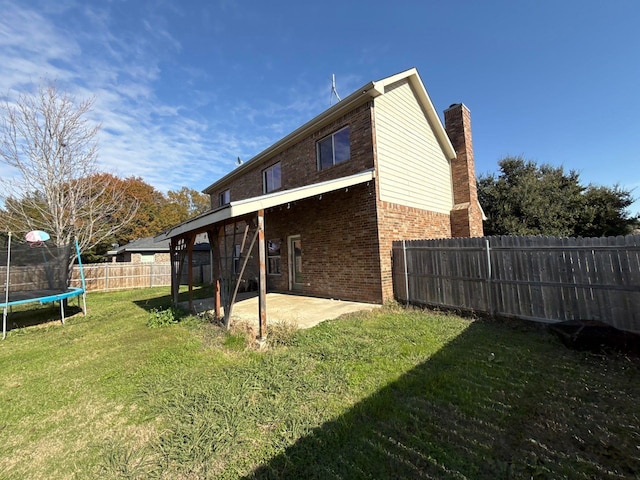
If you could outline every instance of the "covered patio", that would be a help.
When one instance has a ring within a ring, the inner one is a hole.
[[[181,274],[185,266],[193,263],[193,246],[197,235],[206,233],[212,249],[213,259],[212,267],[215,296],[207,302],[208,310],[214,311],[216,316],[224,319],[224,324],[228,327],[234,312],[239,309],[238,315],[246,315],[242,312],[253,308],[252,318],[258,318],[258,340],[264,340],[267,332],[267,242],[265,238],[265,215],[285,215],[295,203],[314,198],[320,200],[325,193],[341,190],[348,191],[349,187],[370,182],[373,178],[373,172],[368,170],[357,174],[297,188],[232,202],[176,226],[156,237],[157,241],[170,239],[171,271],[171,283],[173,303],[177,305]],[[293,313],[297,304],[303,313],[292,319],[280,314],[268,315],[272,321],[285,321],[292,320],[299,324],[311,326],[334,315],[323,316],[322,311],[327,310],[337,312],[333,318],[342,314],[337,304],[328,309],[329,304],[323,303],[323,308],[304,308],[299,305],[301,298],[307,298],[307,305],[324,299],[286,295],[279,297],[269,295],[269,301],[274,301],[274,312],[288,310]],[[191,310],[201,311],[193,297],[193,281],[190,267],[188,273],[189,301],[184,305]],[[249,287],[257,287],[257,291],[251,301],[241,304],[239,295]],[[339,302],[341,307],[355,302]],[[291,284],[289,290],[294,290]],[[287,305],[281,308],[279,304]]]

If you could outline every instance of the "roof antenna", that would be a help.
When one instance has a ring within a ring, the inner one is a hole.
[[[236,163],[239,167],[243,162],[239,156],[238,155],[236,162]]]
[[[335,84],[335,74],[332,74],[332,81],[330,97],[330,105],[332,105],[333,101],[333,97],[335,94],[335,98],[336,96],[338,103],[341,99],[337,92]]]

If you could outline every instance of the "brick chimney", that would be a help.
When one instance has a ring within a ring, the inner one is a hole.
[[[474,237],[483,236],[482,212],[478,200],[472,140],[470,110],[463,104],[452,104],[444,113],[446,131],[456,152],[456,158],[451,161],[451,171],[453,186],[454,206],[450,213],[452,237]]]

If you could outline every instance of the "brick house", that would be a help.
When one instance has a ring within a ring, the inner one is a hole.
[[[147,238],[139,239],[132,241],[125,245],[120,246],[116,246],[111,250],[107,251],[105,256],[113,263],[119,262],[134,263],[168,263],[170,260],[170,241],[156,242],[152,236]]]
[[[152,237],[140,238],[121,246],[114,246],[113,249],[106,252],[105,257],[113,263],[170,263],[170,241],[166,240],[158,242]],[[210,247],[204,237],[199,237],[194,244],[194,260],[193,265],[208,265],[210,262]]]
[[[170,238],[176,272],[189,254],[193,236],[206,231],[219,262],[219,274],[224,273],[225,258],[237,276],[242,258],[249,258],[242,276],[253,279],[266,290],[365,302],[380,303],[393,298],[391,271],[391,247],[394,240],[428,238],[482,236],[482,212],[477,199],[469,110],[463,104],[455,104],[444,112],[446,128],[441,122],[416,69],[412,69],[368,83],[206,188],[204,192],[210,195],[212,208],[209,212],[172,228],[159,238]]]

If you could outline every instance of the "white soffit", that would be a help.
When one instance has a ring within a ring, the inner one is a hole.
[[[374,176],[373,170],[368,170],[349,176],[288,190],[280,191],[260,196],[233,202],[223,207],[204,214],[178,225],[155,237],[156,242],[169,238],[175,237],[194,230],[198,230],[212,224],[246,215],[262,209],[266,209],[352,186],[373,180]]]

